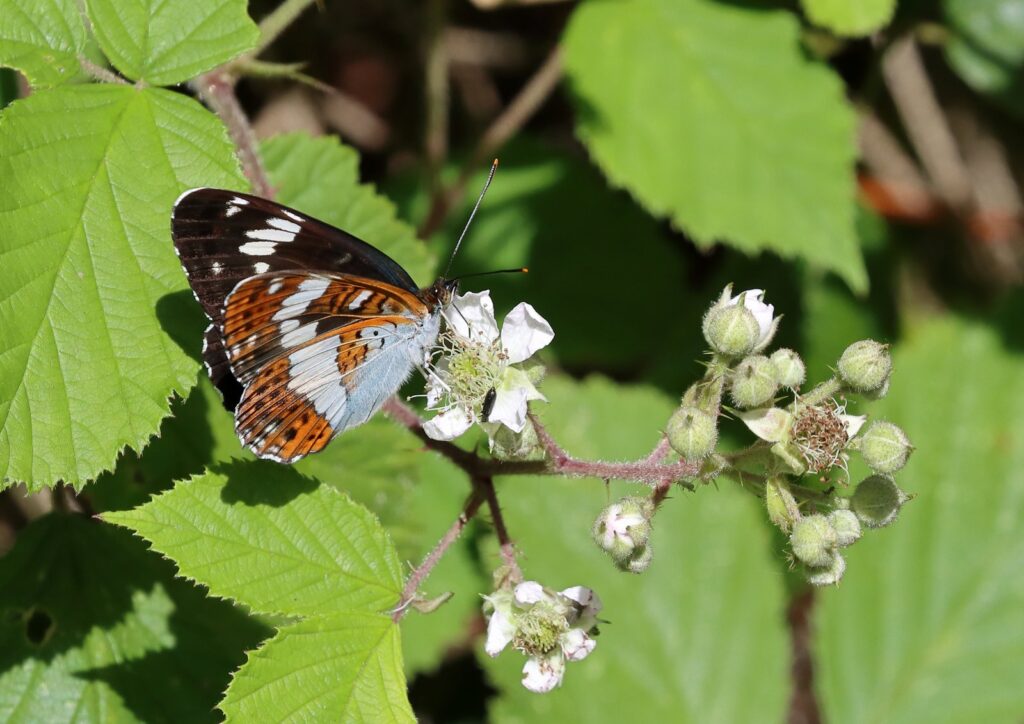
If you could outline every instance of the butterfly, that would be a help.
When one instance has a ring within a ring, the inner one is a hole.
[[[209,376],[224,396],[225,405],[235,413],[235,430],[243,444],[260,457],[288,464],[320,450],[337,435],[368,420],[417,368],[422,368],[439,335],[443,312],[456,294],[458,281],[442,278],[422,290],[395,260],[353,235],[275,202],[230,190],[199,188],[184,192],[174,204],[171,222],[173,243],[194,295],[210,320],[201,352]]]

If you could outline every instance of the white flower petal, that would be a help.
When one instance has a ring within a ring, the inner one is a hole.
[[[546,598],[547,594],[545,593],[542,585],[534,581],[524,581],[516,586],[514,593],[514,597],[517,603],[521,605],[529,605],[534,604]]]
[[[584,609],[580,617],[596,615],[603,607],[602,603],[597,594],[587,587],[581,586],[576,586],[560,591],[562,595],[580,604]]]
[[[473,420],[463,408],[454,407],[446,411],[442,412],[424,423],[423,428],[428,437],[435,440],[451,440],[465,432],[472,424]]]
[[[513,364],[524,361],[540,349],[548,345],[554,337],[553,329],[547,321],[537,313],[529,303],[520,303],[510,311],[504,320],[501,332],[501,341],[509,356],[509,362]]]
[[[596,646],[596,641],[580,628],[572,628],[563,635],[560,643],[567,660],[572,661],[579,661],[585,658],[593,651]]]
[[[535,693],[545,693],[549,692],[561,684],[564,675],[565,665],[564,656],[561,650],[557,648],[546,656],[528,659],[524,666],[522,682],[524,687]]]
[[[751,289],[740,293],[725,303],[729,305],[737,305],[741,298],[745,307],[753,314],[759,325],[760,333],[760,339],[764,340],[771,332],[774,315],[774,306],[763,301],[764,289]]]
[[[498,329],[494,314],[494,309],[489,290],[477,293],[468,293],[458,296],[452,303],[446,315],[449,322],[454,330],[465,339],[475,342],[492,342],[498,338]]]
[[[761,439],[770,442],[779,442],[785,438],[792,423],[792,414],[784,409],[771,407],[744,411],[737,413],[741,419],[751,431]]]
[[[515,626],[510,617],[503,610],[495,610],[488,623],[485,650],[487,654],[493,657],[498,655],[513,639],[515,632]]]
[[[845,415],[839,415],[846,427],[848,437],[852,439],[859,431],[865,423],[867,419],[866,415]]]
[[[497,422],[503,424],[514,432],[520,432],[525,428],[527,411],[527,391],[521,387],[516,387],[511,389],[497,389],[494,404],[488,419],[491,422]]]

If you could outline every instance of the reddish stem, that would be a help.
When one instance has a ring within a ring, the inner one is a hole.
[[[484,490],[495,530],[500,546],[500,553],[503,561],[508,570],[506,578],[513,583],[517,583],[523,581],[523,576],[518,564],[513,543],[508,533],[500,508],[494,484],[492,478],[485,478],[478,481],[478,485]]]

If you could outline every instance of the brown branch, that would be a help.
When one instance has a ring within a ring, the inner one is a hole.
[[[439,229],[453,206],[462,196],[468,182],[479,167],[496,154],[501,147],[536,113],[557,86],[562,76],[562,60],[560,47],[556,46],[540,67],[528,81],[513,100],[493,122],[480,138],[474,151],[455,182],[448,188],[438,188],[433,195],[430,208],[418,231],[419,238],[427,239]]]
[[[397,623],[409,609],[409,605],[415,598],[419,588],[439,562],[445,553],[457,540],[468,523],[477,513],[485,498],[485,491],[478,486],[471,495],[464,509],[431,551],[424,558],[421,564],[415,568],[407,581],[402,593],[399,604],[392,613],[392,619]]]
[[[226,70],[218,69],[197,78],[196,82],[199,95],[221,119],[227,128],[230,137],[236,148],[238,158],[244,172],[252,187],[253,193],[268,199],[273,199],[274,192],[260,157],[256,138],[249,121],[234,92],[235,78]]]

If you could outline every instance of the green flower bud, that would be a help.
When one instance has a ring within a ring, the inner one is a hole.
[[[765,495],[765,503],[769,518],[781,530],[788,533],[796,521],[801,517],[799,508],[785,478],[779,477],[774,477],[767,480]]]
[[[864,460],[874,473],[895,473],[904,467],[913,448],[908,438],[903,430],[895,424],[885,421],[878,421],[872,423],[860,439],[859,448]]]
[[[696,461],[704,459],[714,451],[717,441],[717,428],[715,416],[694,407],[682,407],[677,409],[668,422],[666,433],[673,449],[685,459]]]
[[[743,305],[713,306],[705,316],[703,323],[703,332],[706,340],[714,351],[724,356],[734,358],[743,357],[751,353],[760,340],[761,332],[759,323],[753,313]]]
[[[882,399],[887,395],[890,387],[890,380],[888,377],[883,384],[877,389],[862,393],[864,398],[871,401]]]
[[[775,369],[775,378],[780,386],[792,389],[798,389],[806,379],[806,368],[803,361],[795,351],[787,348],[777,349],[771,356],[770,359]]]
[[[813,585],[818,586],[834,585],[839,583],[846,569],[846,563],[844,557],[838,553],[834,553],[831,564],[821,567],[808,567],[807,572],[807,581]]]
[[[649,498],[633,496],[624,498],[604,509],[596,519],[592,529],[593,538],[600,548],[609,554],[619,567],[624,567],[634,558],[636,553],[647,546],[651,530],[651,521],[654,511],[654,505]]]
[[[828,521],[832,526],[836,533],[838,547],[844,547],[849,546],[858,540],[861,536],[861,526],[856,514],[849,510],[843,509],[838,509],[830,512],[827,517]]]
[[[811,567],[823,567],[832,565],[834,553],[837,543],[837,535],[835,530],[823,514],[814,514],[795,521],[790,538],[790,543],[794,556],[801,561]]]
[[[775,367],[767,357],[758,355],[746,358],[733,369],[731,379],[730,394],[733,401],[739,408],[750,408],[759,407],[771,401],[778,390]]]
[[[892,478],[886,475],[873,475],[860,482],[850,499],[850,508],[864,525],[870,528],[884,527],[895,521],[902,505],[910,499],[896,485]]]
[[[892,369],[892,362],[887,345],[871,340],[861,340],[850,345],[843,353],[838,363],[838,370],[841,381],[850,389],[857,392],[872,392],[880,390],[887,381]]]
[[[629,559],[618,566],[624,571],[639,574],[647,570],[651,563],[653,558],[653,551],[649,543],[641,548],[636,549]]]

